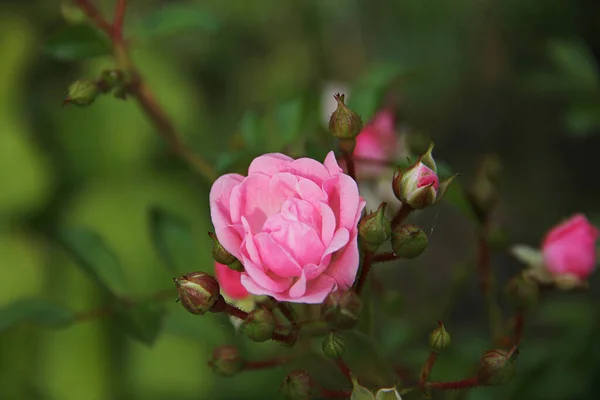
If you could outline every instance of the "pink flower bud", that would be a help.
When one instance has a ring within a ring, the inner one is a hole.
[[[581,214],[577,214],[551,229],[547,234],[542,243],[542,251],[545,265],[548,271],[555,276],[561,276],[570,275],[582,280],[584,280],[591,274],[595,267],[596,263],[596,250],[595,243],[598,237],[599,231]]]
[[[385,109],[378,112],[373,118],[362,130],[356,139],[356,146],[352,155],[357,159],[357,173],[359,179],[372,178],[380,176],[387,168],[383,165],[378,165],[376,161],[387,162],[397,159],[401,147],[399,137],[396,133],[394,115],[390,109]],[[370,161],[365,162],[361,162],[362,159]]]

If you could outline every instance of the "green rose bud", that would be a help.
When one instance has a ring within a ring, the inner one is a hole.
[[[359,234],[362,240],[364,246],[367,251],[374,252],[385,242],[391,238],[391,226],[390,221],[386,219],[385,215],[386,203],[381,203],[377,211],[369,214],[362,219],[358,226]]]
[[[276,321],[274,315],[269,311],[262,309],[258,309],[249,313],[248,317],[243,323],[241,328],[250,340],[257,342],[263,342],[271,339],[276,327]]]
[[[400,257],[406,259],[412,259],[417,257],[424,252],[428,244],[428,238],[426,233],[420,228],[414,225],[403,225],[395,228],[392,233],[392,248],[395,254]]]
[[[68,97],[64,100],[63,105],[72,104],[82,107],[90,106],[101,92],[99,85],[94,81],[86,79],[80,79],[71,84],[68,89]]]
[[[352,329],[358,321],[362,307],[362,302],[357,294],[353,290],[347,291],[337,291],[330,294],[323,303],[322,310],[324,319],[332,329],[338,329],[343,330]]]
[[[512,305],[517,309],[522,310],[526,310],[536,305],[539,297],[539,288],[537,284],[530,279],[523,276],[517,276],[509,281],[506,288],[507,295]]]
[[[344,140],[354,139],[362,131],[362,121],[359,115],[350,109],[345,104],[345,95],[336,94],[334,97],[337,102],[337,108],[331,116],[329,123],[329,130],[333,136],[339,139]]]
[[[345,350],[345,345],[343,339],[338,335],[333,332],[330,332],[323,341],[322,346],[323,351],[326,356],[333,359],[337,359],[341,357]]]
[[[285,377],[280,390],[286,399],[291,400],[307,400],[311,399],[311,382],[312,380],[310,374],[306,371],[298,370],[293,371]]]
[[[220,297],[220,287],[216,279],[210,275],[202,272],[193,272],[174,279],[175,284],[179,295],[179,299],[186,310],[197,315],[201,315],[210,310]]]
[[[211,360],[209,360],[208,364],[216,374],[226,377],[231,377],[240,372],[243,368],[243,361],[236,347],[230,346],[221,346],[214,350]]]
[[[499,349],[487,351],[481,359],[477,375],[479,381],[482,385],[491,386],[506,384],[514,377],[516,370],[516,364],[515,362],[518,355],[519,354],[515,347],[511,351],[497,350]]]
[[[451,341],[451,337],[445,329],[445,327],[441,321],[438,321],[439,326],[430,334],[429,341],[430,347],[432,351],[438,352],[450,346]]]

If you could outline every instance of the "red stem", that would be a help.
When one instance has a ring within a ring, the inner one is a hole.
[[[423,367],[421,372],[419,386],[422,387],[426,384],[427,381],[435,363],[437,359],[438,353],[433,351],[431,351],[428,358],[425,363]]]
[[[514,346],[518,346],[522,340],[523,336],[524,324],[524,316],[523,312],[518,312],[515,316],[515,320],[514,335],[513,344]]]
[[[112,36],[112,27],[110,23],[104,18],[96,7],[92,4],[90,0],[75,0],[75,2],[93,22],[95,25],[110,37]]]
[[[286,317],[291,324],[293,329],[296,330],[300,329],[300,327],[298,323],[295,318],[293,311],[289,305],[285,303],[279,303],[279,308],[284,316]]]
[[[361,270],[355,289],[356,293],[360,295],[363,289],[367,279],[368,274],[371,268],[372,253],[365,251],[363,259],[363,262]]]
[[[246,361],[244,364],[244,370],[257,370],[270,368],[279,366],[288,363],[291,359],[291,357],[279,357],[281,358],[276,358],[258,361]]]
[[[118,0],[115,10],[113,23],[112,30],[112,37],[113,43],[121,43],[123,39],[123,29],[125,13],[126,8],[127,4],[126,5],[126,0]]]
[[[395,261],[401,259],[397,255],[392,252],[388,252],[379,254],[373,256],[371,260],[373,264],[375,263],[382,262],[386,262]]]
[[[353,395],[350,391],[338,390],[328,390],[330,389],[321,388],[321,396],[325,398],[340,398],[345,399],[349,398]]]
[[[464,380],[449,382],[431,382],[427,384],[427,388],[428,387],[432,389],[447,390],[458,390],[467,389],[479,386],[479,381],[477,377],[472,377]]]
[[[407,204],[403,203],[401,207],[398,211],[397,213],[394,217],[391,224],[393,229],[401,224],[410,214],[410,213],[415,210],[410,206]]]
[[[356,173],[354,160],[351,154],[345,151],[343,151],[343,156],[348,170],[348,174],[352,179],[356,180]]]
[[[248,313],[228,303],[223,300],[223,304],[220,306],[224,307],[217,312],[223,312],[229,315],[244,321],[248,318]]]
[[[342,358],[338,358],[334,361],[340,370],[349,381],[352,382],[352,377],[351,372],[347,365],[345,363]]]

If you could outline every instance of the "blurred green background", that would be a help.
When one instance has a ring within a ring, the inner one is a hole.
[[[390,92],[398,102],[401,121],[412,127],[415,147],[427,137],[436,141],[435,156],[460,174],[460,183],[468,183],[483,154],[498,154],[503,166],[499,207],[493,218],[500,241],[492,260],[500,285],[521,266],[505,252],[507,242],[536,245],[547,228],[578,210],[600,225],[599,189],[595,159],[600,149],[600,3],[594,0],[286,0],[131,1],[127,12],[126,33],[131,38],[134,60],[189,144],[221,172],[243,169],[254,156],[271,150],[322,158],[330,147],[322,115],[323,90],[332,86],[349,88],[349,102],[368,120]],[[214,376],[205,363],[214,347],[233,341],[227,320],[193,317],[172,301],[167,301],[159,335],[150,347],[122,333],[120,320],[102,317],[55,330],[25,323],[10,326],[10,305],[23,299],[36,298],[79,312],[103,306],[110,299],[58,245],[57,234],[66,227],[83,226],[98,232],[122,262],[129,296],[136,299],[172,288],[171,273],[160,260],[148,234],[148,209],[157,205],[188,220],[195,235],[195,256],[188,270],[211,270],[208,201],[209,185],[172,156],[134,102],[102,97],[88,108],[60,107],[69,84],[79,78],[93,78],[114,64],[96,37],[82,39],[80,17],[67,2],[2,0],[0,4],[0,280],[0,352],[0,399],[80,400],[121,399],[236,399],[275,398],[286,369],[245,373],[229,380]],[[452,204],[444,204],[414,219],[432,232],[429,251],[416,261],[382,266],[376,274],[402,295],[387,312],[376,344],[382,357],[418,370],[427,356],[427,334],[442,317],[453,338],[452,348],[440,358],[432,377],[436,380],[460,379],[472,373],[480,354],[489,346],[485,315],[473,270],[475,225]],[[544,295],[542,304],[528,319],[516,379],[506,387],[434,394],[435,399],[583,399],[600,398],[600,313],[597,309],[599,278],[594,276],[589,293]],[[273,345],[244,345],[255,359],[273,350]],[[44,322],[45,306],[29,303],[34,322]],[[108,16],[113,2],[97,0]],[[464,285],[453,291],[455,281]]]

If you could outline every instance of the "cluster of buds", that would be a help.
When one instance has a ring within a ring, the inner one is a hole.
[[[431,144],[425,154],[421,155],[418,159],[416,163],[406,169],[398,168],[395,173],[392,185],[395,196],[404,204],[409,206],[414,209],[422,209],[432,205],[441,200],[455,176],[454,175],[440,182],[437,172],[437,166],[435,161],[432,156],[433,144]]]
[[[98,79],[93,80],[89,79],[80,79],[72,83],[68,89],[68,94],[63,103],[64,106],[70,104],[82,107],[86,107],[90,105],[102,94],[112,93],[113,97],[121,99],[126,99],[127,89],[128,84],[125,73],[120,70],[104,70]]]

